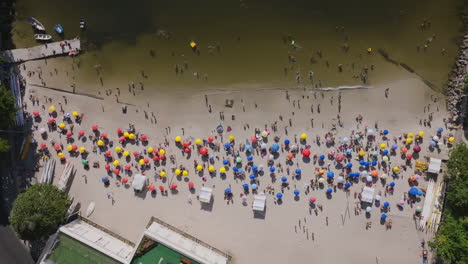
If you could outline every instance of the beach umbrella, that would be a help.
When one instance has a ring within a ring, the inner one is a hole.
[[[221,167],[219,170],[219,172],[224,174],[226,171],[225,167]]]
[[[332,188],[328,188],[326,191],[327,194],[331,194],[333,191],[333,189]]]
[[[283,194],[281,193],[277,193],[276,196],[276,198],[280,200],[281,198],[282,200]]]
[[[231,142],[235,140],[235,137],[231,135],[230,137],[229,135],[229,141],[231,141]]]
[[[253,157],[254,156],[251,155],[247,156],[247,160],[250,161],[254,160],[253,159]]]
[[[397,173],[401,170],[400,169],[398,166],[394,166],[396,167],[393,167],[392,171],[393,169],[393,172]]]
[[[338,183],[343,183],[344,182],[344,178],[341,176],[340,175],[337,179]]]
[[[128,138],[131,140],[134,140],[136,138],[135,134],[131,133],[130,133]]]
[[[113,174],[119,175],[120,174],[120,170],[116,168],[116,170],[115,168],[113,172],[115,173]]]
[[[208,142],[212,143],[214,141],[214,137],[212,136],[210,136],[207,138]]]
[[[110,171],[111,167],[108,163],[107,165],[106,163],[105,168],[107,171]]]
[[[381,215],[381,219],[384,220],[386,220],[387,216],[385,213],[382,213]]]
[[[305,157],[309,157],[311,153],[310,149],[305,149],[302,151],[302,155]]]
[[[411,138],[407,138],[406,141],[407,144],[411,144],[413,141],[413,139]]]
[[[149,185],[148,189],[152,192],[155,190],[155,186],[153,185]]]
[[[349,140],[346,136],[345,138],[344,136],[343,141],[345,144],[349,142]]]
[[[117,146],[113,149],[118,153],[120,153],[122,150],[123,149],[119,146]]]
[[[386,148],[388,146],[384,143],[382,143],[381,142],[380,147],[382,150]]]
[[[318,157],[322,160],[326,159],[325,158],[325,154],[324,156],[323,154]]]
[[[236,163],[241,163],[242,162],[242,158],[241,157],[237,157],[236,159]]]
[[[342,154],[338,154],[335,156],[335,160],[338,162],[342,162],[344,160],[344,156]]]
[[[307,138],[307,134],[306,133],[302,133],[300,137],[302,141],[303,140],[306,140]]]
[[[201,155],[205,156],[208,155],[208,149],[205,147],[200,148],[200,151],[199,151]]]
[[[293,151],[296,151],[298,147],[296,146],[298,145],[293,144],[291,147],[292,152]]]
[[[252,149],[251,145],[247,144],[246,146],[245,144],[245,150],[247,151],[251,151],[251,147]]]
[[[162,178],[166,177],[166,172],[165,171],[161,171],[159,174],[160,177]]]
[[[174,140],[175,140],[176,143],[180,143],[182,139],[180,136],[176,136]]]
[[[257,140],[258,139],[254,136],[252,136],[251,139],[252,143],[255,143]]]
[[[40,145],[41,149],[46,149],[47,147],[46,143],[44,142],[43,141]]]
[[[128,178],[124,177],[121,179],[121,182],[125,184],[126,183],[128,182]]]
[[[129,171],[130,169],[131,171],[131,165],[130,164],[126,164],[125,166],[125,170]]]
[[[161,185],[160,184],[159,189],[162,193],[163,192],[165,191],[165,188]]]
[[[176,185],[178,184],[175,183],[171,184],[170,189],[172,190],[176,190],[178,186]]]
[[[388,155],[389,151],[386,149],[385,148],[382,152],[383,155]]]
[[[209,173],[210,172],[214,172],[215,170],[214,166],[212,165],[211,164],[208,168]]]
[[[330,171],[327,173],[327,178],[332,179],[334,178],[334,172]]]
[[[94,124],[93,126],[92,124],[92,129],[93,131],[97,131],[98,129],[98,125]]]
[[[269,169],[271,173],[274,173],[275,171],[275,167],[270,167]]]
[[[311,203],[315,203],[316,202],[316,198],[312,196],[312,197],[309,198],[309,202]]]
[[[413,156],[411,153],[407,153],[409,154],[406,154],[406,158],[409,160],[410,160],[414,157]]]
[[[366,178],[367,182],[372,182],[373,180],[374,179],[370,176],[367,176]]]
[[[258,171],[258,167],[257,166],[253,166],[252,169],[253,172],[257,172]]]
[[[187,170],[183,170],[182,175],[183,177],[184,175],[184,177],[189,175],[189,172]]]
[[[301,192],[297,189],[296,188],[293,192],[295,196],[298,196],[300,193]]]
[[[284,142],[285,145],[289,145],[290,144],[290,140],[289,139],[285,139]]]
[[[120,163],[119,160],[114,160],[113,163],[114,166],[119,166]]]
[[[378,171],[377,170],[373,170],[372,172],[371,170],[371,176],[374,177],[378,177]]]
[[[397,144],[393,144],[391,147],[392,150],[394,150],[398,149],[398,145]]]
[[[350,188],[351,187],[351,183],[347,182],[346,181],[345,186],[346,188]]]
[[[64,154],[61,152],[60,151],[57,155],[60,159],[64,158]]]
[[[442,133],[444,129],[441,127],[440,126],[437,130],[438,133]]]
[[[225,190],[225,194],[230,195],[228,194],[232,194],[232,192],[231,188],[226,188]]]
[[[422,209],[420,206],[417,206],[415,209],[415,210],[417,213],[421,213]]]
[[[244,189],[248,189],[249,187],[250,186],[246,183],[242,185]]]
[[[105,143],[101,140],[98,140],[97,143],[98,146],[103,146],[104,144]]]
[[[287,177],[283,176],[281,179],[282,182],[285,183],[287,182]]]
[[[280,148],[278,144],[273,144],[271,148],[271,149],[273,152],[277,152],[279,149]]]
[[[147,141],[148,140],[148,136],[146,134],[142,134],[140,138],[141,138],[142,141]]]
[[[375,195],[375,199],[376,201],[380,201],[381,200],[381,196],[379,195]]]
[[[251,186],[252,190],[256,190],[258,187],[256,183],[252,183]]]
[[[396,184],[395,183],[395,182],[391,182],[390,181],[389,186],[393,188],[393,186],[394,188]]]
[[[102,177],[101,180],[104,184],[105,183],[109,182],[109,181],[108,177]]]
[[[385,203],[384,201],[384,205],[383,203],[384,207],[389,207],[390,205],[390,203],[386,201]]]
[[[386,173],[384,173],[379,177],[383,180],[386,180],[388,176]]]
[[[189,189],[194,189],[194,183],[193,182],[189,182],[188,185]]]
[[[369,205],[367,208],[366,206],[366,212],[369,213],[373,210],[372,209]]]
[[[389,132],[386,128],[383,132],[384,135],[387,135]]]
[[[351,164],[353,163],[349,163],[346,165],[348,169],[351,169],[353,165]]]
[[[249,178],[252,180],[254,180],[256,178],[255,174],[250,174]]]
[[[201,165],[197,165],[196,168],[197,171],[202,171],[203,170],[203,166]]]
[[[295,172],[296,175],[301,175],[301,173],[302,173],[300,169],[296,169]]]
[[[422,195],[422,193],[418,188],[414,187],[413,187],[409,189],[408,194],[413,195],[418,195],[418,196]]]
[[[323,177],[320,177],[318,180],[319,183],[322,184],[326,181],[325,180]]]
[[[105,132],[101,133],[101,135],[102,138],[107,138],[108,136],[109,135]]]
[[[55,111],[55,107],[56,106],[52,105],[51,106],[50,105],[48,109],[49,111],[50,112],[54,112]]]
[[[368,135],[370,136],[374,135],[374,130],[372,129],[368,129],[367,132]]]
[[[454,143],[455,142],[455,138],[453,137],[449,137],[448,140],[450,143]]]

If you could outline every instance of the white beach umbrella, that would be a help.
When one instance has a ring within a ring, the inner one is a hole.
[[[266,149],[267,148],[267,144],[266,143],[262,143],[261,145],[261,149]]]
[[[341,176],[340,175],[337,179],[338,183],[340,183],[344,182],[344,178]]]
[[[366,212],[369,213],[372,211],[372,208],[368,206],[366,209]]]
[[[381,196],[379,195],[375,195],[375,199],[376,201],[380,201],[381,200]]]

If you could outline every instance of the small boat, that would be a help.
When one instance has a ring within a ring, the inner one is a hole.
[[[51,39],[52,37],[50,35],[46,34],[35,34],[34,36],[36,40],[45,41],[47,41]]]
[[[80,29],[85,29],[86,25],[84,19],[81,19],[80,22]]]
[[[32,17],[31,17],[27,19],[29,20],[28,21],[36,30],[41,31],[45,31],[45,28],[41,22],[40,22],[36,19]]]
[[[62,26],[61,24],[57,24],[54,28],[57,33],[59,34],[63,34],[64,31]]]
[[[95,208],[95,202],[91,202],[88,207],[86,211],[86,217],[88,217],[94,212]]]

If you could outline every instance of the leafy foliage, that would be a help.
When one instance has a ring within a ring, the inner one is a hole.
[[[49,184],[36,184],[31,187],[24,193],[20,194],[14,202],[12,212],[10,216],[10,222],[13,228],[18,234],[21,239],[30,240],[40,240],[46,238],[50,235],[55,232],[59,225],[63,223],[67,210],[71,203],[66,193]]]
[[[0,129],[8,128],[8,127],[12,125],[15,119],[16,111],[15,103],[15,99],[11,92],[3,86],[0,86]]]
[[[468,148],[465,144],[460,144],[453,149],[448,163],[448,172],[450,180],[449,187],[446,194],[446,205],[444,213],[445,220],[441,223],[440,227],[434,241],[429,242],[429,246],[437,250],[437,254],[445,263],[456,264],[468,263]]]
[[[3,153],[9,151],[10,147],[9,142],[6,140],[2,138],[0,138],[0,153]]]

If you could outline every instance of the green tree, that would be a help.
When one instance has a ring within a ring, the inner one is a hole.
[[[7,128],[14,124],[14,122],[16,115],[15,99],[11,92],[3,86],[0,86],[0,128],[3,129]]]
[[[443,263],[452,264],[464,264],[468,263],[468,217],[463,217],[459,219],[456,219],[449,215],[442,223],[434,240],[434,241],[429,242],[429,246],[433,248],[437,249],[437,256],[445,262]]]
[[[64,221],[67,210],[71,203],[67,194],[54,186],[49,184],[36,184],[27,189],[25,193],[20,194],[13,204],[13,208],[10,217],[10,222],[12,227],[18,234],[21,239],[28,240],[40,240],[45,238],[54,233],[57,229]]]
[[[0,138],[0,153],[3,153],[9,151],[10,147],[9,142],[6,140],[2,138]]]

